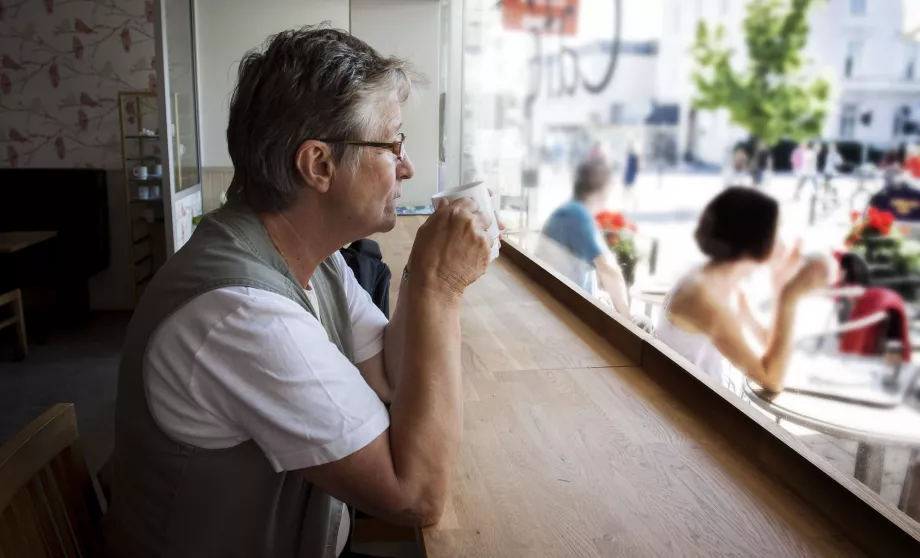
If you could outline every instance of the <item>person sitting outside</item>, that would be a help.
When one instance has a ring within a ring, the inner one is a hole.
[[[787,249],[776,239],[780,208],[776,200],[759,191],[741,187],[733,187],[725,190],[712,199],[702,213],[695,234],[696,243],[709,261],[685,275],[667,295],[655,334],[657,338],[676,351],[707,374],[727,385],[728,380],[724,365],[726,360],[743,374],[771,392],[782,391],[792,348],[796,307],[800,299],[811,291],[829,285],[829,263],[823,259],[813,259],[803,263],[798,247]],[[742,281],[763,265],[770,265],[775,296],[775,311],[771,325],[765,326],[757,320],[740,288]],[[758,352],[747,343],[744,333],[749,329],[766,349]]]
[[[625,279],[613,254],[603,241],[593,216],[604,208],[611,187],[612,171],[603,161],[591,160],[580,164],[576,171],[573,199],[556,209],[542,228],[542,237],[537,250],[538,256],[590,294],[594,294],[597,286],[597,278],[609,296],[615,310],[626,317],[630,316]]]
[[[128,329],[119,371],[111,500],[104,524],[108,556],[133,558],[229,556],[318,558],[341,552],[348,526],[341,501],[390,522],[416,526],[432,524],[441,516],[458,455],[462,424],[460,303],[465,289],[486,271],[492,241],[486,231],[492,220],[467,199],[440,206],[419,230],[403,275],[397,306],[389,323],[359,285],[337,250],[352,241],[394,228],[402,181],[413,178],[414,170],[401,132],[401,104],[411,92],[414,74],[406,61],[381,55],[351,34],[321,26],[281,32],[242,58],[229,110],[227,140],[234,171],[226,205],[203,219],[187,244],[162,267],[142,296]]]

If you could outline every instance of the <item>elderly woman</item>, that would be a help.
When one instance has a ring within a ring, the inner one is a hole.
[[[725,365],[730,364],[768,390],[776,392],[782,390],[792,346],[794,317],[798,301],[809,292],[828,284],[829,270],[827,261],[816,259],[802,264],[798,249],[787,250],[776,241],[779,207],[776,200],[756,190],[742,187],[731,187],[718,194],[704,209],[695,234],[696,242],[709,262],[684,276],[668,295],[655,333],[656,337],[675,350],[704,372],[720,381],[725,381]],[[772,323],[766,326],[756,320],[740,288],[741,281],[762,265],[770,265],[776,294],[775,311]],[[760,352],[749,345],[743,333],[750,330],[766,348]]]
[[[402,181],[414,176],[401,128],[401,106],[413,84],[406,61],[384,57],[348,33],[324,28],[306,28],[274,35],[263,49],[244,56],[229,111],[227,141],[235,171],[228,204],[203,220],[189,242],[158,272],[141,300],[127,332],[119,375],[112,498],[105,525],[109,555],[135,558],[212,556],[317,557],[342,548],[343,502],[393,522],[414,525],[431,524],[440,518],[457,456],[462,424],[460,360],[460,302],[465,288],[484,273],[490,254],[490,218],[467,199],[440,207],[419,232],[403,276],[397,309],[389,323],[357,283],[336,250],[354,240],[394,228]]]

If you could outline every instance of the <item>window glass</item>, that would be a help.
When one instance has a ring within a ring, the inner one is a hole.
[[[866,54],[891,52],[892,37],[908,46],[897,17],[871,18],[857,28],[830,9],[838,4],[813,2],[804,15],[805,26],[785,26],[790,4],[747,2],[725,11],[722,0],[645,0],[641,2],[602,0],[558,0],[550,2],[466,0],[463,7],[461,141],[446,157],[460,162],[452,181],[486,180],[497,193],[508,241],[566,276],[575,287],[639,326],[721,384],[724,392],[765,413],[802,441],[819,458],[866,484],[892,509],[920,519],[920,408],[916,384],[920,342],[920,189],[910,175],[920,176],[920,157],[908,134],[892,134],[872,115],[892,115],[901,107],[917,107],[917,96],[901,88],[902,66],[862,58]],[[846,80],[863,67],[873,69],[872,80]],[[914,111],[905,114],[902,129],[916,129]],[[866,13],[866,2],[850,2],[852,13]],[[764,390],[782,390],[774,399]]]

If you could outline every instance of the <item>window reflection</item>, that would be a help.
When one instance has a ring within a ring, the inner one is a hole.
[[[903,89],[904,63],[886,63],[875,33],[897,36],[908,53],[915,43],[900,34],[901,3],[895,0],[860,9],[860,27],[841,32],[853,19],[834,17],[833,4],[815,3],[808,12],[802,81],[813,102],[794,106],[753,103],[746,108],[754,117],[731,105],[717,109],[700,102],[699,83],[689,79],[699,62],[698,22],[706,22],[711,36],[738,47],[745,43],[744,25],[756,25],[745,2],[723,11],[721,1],[685,2],[663,0],[634,3],[587,0],[566,4],[566,12],[517,13],[509,20],[501,2],[469,0],[464,5],[462,126],[461,183],[485,178],[500,186],[502,217],[508,228],[506,238],[627,319],[634,321],[724,388],[780,424],[831,465],[859,479],[893,507],[920,521],[920,408],[914,347],[920,336],[920,150],[914,145],[919,111],[904,111],[920,102],[920,93]],[[878,84],[858,82],[860,68],[873,68]],[[839,86],[830,94],[822,87],[824,77]],[[514,2],[515,10],[526,10],[526,3]],[[875,86],[880,95],[863,94]]]

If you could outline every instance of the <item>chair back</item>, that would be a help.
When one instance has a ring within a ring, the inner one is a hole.
[[[102,555],[101,508],[79,443],[75,412],[72,404],[58,404],[49,409],[0,447],[0,558],[66,557],[92,557]]]

